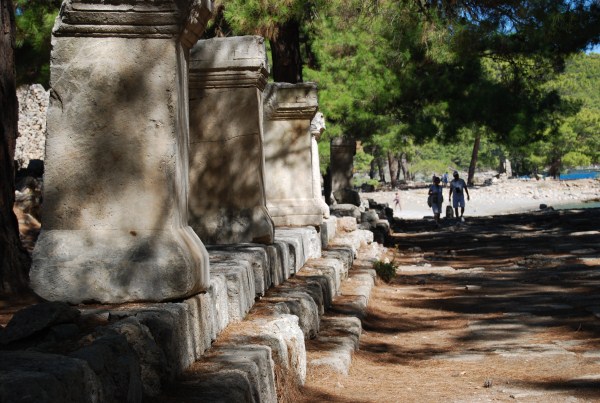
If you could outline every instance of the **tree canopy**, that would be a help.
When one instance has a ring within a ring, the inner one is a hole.
[[[323,143],[332,137],[347,135],[365,142],[365,150],[377,158],[419,158],[415,148],[430,142],[443,146],[460,141],[471,142],[478,138],[502,147],[505,153],[517,155],[524,162],[533,145],[554,143],[555,158],[570,165],[576,161],[598,161],[596,123],[596,97],[581,102],[581,93],[589,98],[595,89],[593,80],[573,79],[573,71],[586,57],[569,58],[600,42],[600,4],[593,0],[545,0],[527,1],[505,0],[375,0],[216,0],[217,17],[207,34],[216,36],[258,34],[269,39],[275,81],[299,82],[307,79],[319,84],[320,109],[327,115],[328,127]],[[16,61],[19,82],[41,82],[47,85],[51,27],[61,4],[58,0],[18,0],[16,5],[17,37]],[[569,139],[577,139],[589,149],[585,152],[568,149]],[[597,73],[597,63],[590,68]]]
[[[49,84],[49,67],[51,44],[51,31],[61,4],[61,0],[15,0],[16,26],[16,43],[15,56],[17,63],[17,83],[41,83],[47,88]]]

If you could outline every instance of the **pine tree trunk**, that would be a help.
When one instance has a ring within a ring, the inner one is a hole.
[[[408,161],[406,157],[406,153],[402,153],[400,159],[400,166],[403,174],[404,180],[411,180],[410,176],[409,165]]]
[[[558,178],[560,173],[560,168],[562,164],[561,158],[560,156],[560,152],[556,151],[552,153],[552,155],[551,162],[549,170],[549,175],[553,176],[553,180]]]
[[[300,48],[299,26],[298,22],[292,20],[279,27],[279,32],[276,39],[271,40],[271,50],[273,62],[273,78],[275,82],[299,83],[302,82],[302,62]]]
[[[28,279],[29,259],[28,255],[22,247],[19,237],[17,220],[13,212],[15,188],[14,177],[14,155],[15,145],[18,129],[18,103],[16,95],[14,52],[15,29],[14,8],[11,0],[0,0],[0,163],[0,296],[16,295],[28,289]]]
[[[382,183],[386,183],[385,174],[385,172],[383,159],[384,158],[380,155],[376,157],[379,176],[379,181]]]
[[[476,136],[473,148],[471,161],[470,163],[467,182],[468,186],[473,186],[474,182],[474,178],[475,170],[477,163],[481,137],[481,130],[476,129]]]
[[[369,174],[370,179],[375,179],[377,168],[377,162],[376,158],[371,159]]]

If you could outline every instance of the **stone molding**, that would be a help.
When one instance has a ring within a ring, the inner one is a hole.
[[[271,83],[268,87],[265,93],[265,116],[270,120],[284,120],[307,119],[312,120],[318,108],[317,85],[316,83],[309,82],[307,83],[291,84],[287,83]]]
[[[184,2],[186,9],[182,9],[181,3],[170,0],[164,0],[160,2],[139,2],[132,0],[128,0],[117,3],[105,3],[98,0],[76,1],[71,1],[64,2],[56,22],[53,31],[54,36],[81,36],[116,37],[172,38],[180,34],[180,39],[183,45],[189,48],[196,42],[203,33],[212,14],[212,0],[188,0]]]
[[[190,88],[240,88],[255,87],[261,91],[263,91],[267,83],[269,72],[267,57],[263,38],[258,36],[244,36],[242,37],[216,38],[205,40],[193,47],[190,53],[190,69],[189,78]]]

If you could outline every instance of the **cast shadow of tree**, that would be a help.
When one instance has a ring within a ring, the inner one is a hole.
[[[448,320],[454,318],[468,318],[468,326],[450,334],[451,345],[416,345],[379,341],[363,342],[360,349],[373,360],[403,365],[416,360],[422,361],[456,355],[456,346],[460,346],[462,354],[494,354],[516,350],[526,354],[543,354],[553,348],[553,344],[524,343],[519,337],[544,331],[564,331],[590,348],[597,351],[600,326],[596,317],[600,305],[599,234],[597,227],[600,209],[589,210],[523,214],[489,218],[469,218],[467,225],[435,232],[419,233],[425,224],[414,222],[404,227],[405,234],[399,238],[399,250],[405,254],[403,264],[428,263],[432,266],[429,273],[400,272],[393,284],[396,288],[413,287],[419,290],[403,292],[404,299],[390,298],[384,303],[417,311],[424,318],[391,316],[383,308],[370,311],[364,322],[364,330],[387,335],[397,334],[401,340],[404,334],[419,332],[449,332]],[[555,380],[541,381],[531,387],[552,390],[583,390],[586,396],[600,397],[597,380],[568,381],[558,376]],[[448,272],[447,265],[459,269]]]

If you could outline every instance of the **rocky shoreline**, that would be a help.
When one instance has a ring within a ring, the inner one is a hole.
[[[490,216],[539,210],[541,205],[558,208],[562,205],[570,205],[588,202],[600,202],[600,179],[585,179],[569,181],[555,180],[534,180],[526,181],[518,179],[509,179],[486,185],[478,185],[468,190],[472,199],[466,203],[465,216]],[[396,217],[406,219],[419,219],[432,215],[431,210],[426,203],[428,189],[426,184],[419,188],[412,188],[400,191],[401,203],[401,208],[394,211]],[[395,192],[386,192],[360,193],[363,199],[372,199],[379,203],[387,203],[392,207]],[[448,187],[443,194],[445,199],[443,208],[449,205],[448,194]]]

